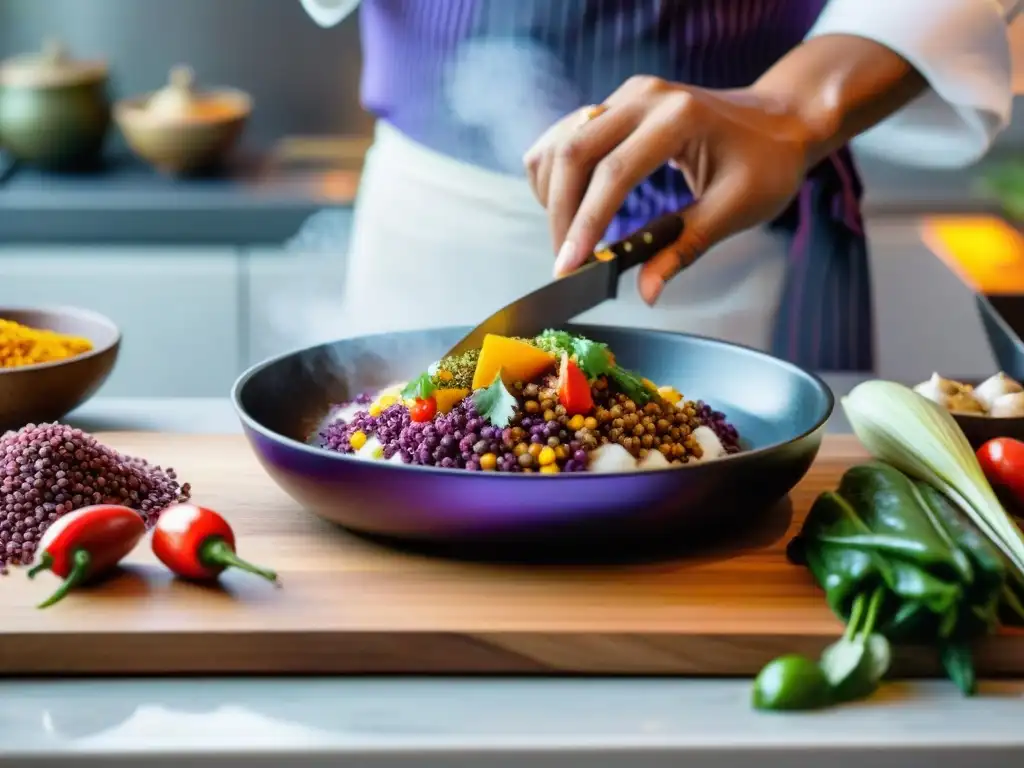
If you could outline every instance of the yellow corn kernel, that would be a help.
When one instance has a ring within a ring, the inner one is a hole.
[[[387,408],[395,404],[398,400],[398,396],[394,395],[383,395],[378,401],[379,404],[382,410]]]
[[[572,416],[568,422],[568,428],[574,431],[577,431],[583,428],[585,424],[585,418],[581,414],[577,414]]]
[[[545,446],[541,450],[537,457],[538,463],[543,467],[554,464],[557,458],[554,450],[549,446]]]
[[[382,410],[381,406],[375,402],[369,406],[368,411],[369,415],[373,417],[379,416]]]
[[[561,472],[557,464],[549,464],[541,467],[539,471],[543,474],[555,474]]]
[[[449,382],[453,379],[453,375],[450,371],[442,369],[438,372],[437,377],[439,381],[444,382]]]
[[[367,435],[361,431],[355,431],[350,437],[349,441],[352,448],[357,451],[363,448],[367,441]]]
[[[586,429],[595,430],[598,428],[598,422],[596,418],[592,417],[586,417],[584,420],[584,426]]]
[[[495,469],[497,464],[497,458],[495,454],[491,453],[486,453],[480,457],[480,465],[482,470],[487,471],[491,471]]]

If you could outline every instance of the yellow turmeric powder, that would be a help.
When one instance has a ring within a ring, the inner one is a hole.
[[[12,321],[0,318],[0,369],[9,369],[63,360],[83,354],[93,349],[92,343],[87,339],[65,335],[50,330],[31,328]]]

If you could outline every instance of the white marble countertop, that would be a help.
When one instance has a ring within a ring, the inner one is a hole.
[[[343,765],[448,768],[486,764],[491,768],[534,765],[598,768],[606,766],[721,768],[757,761],[758,768],[790,768],[828,764],[831,768],[864,767],[866,758],[884,768],[930,767],[940,760],[947,768],[1008,766],[1024,758],[1024,682],[986,683],[977,698],[965,699],[947,682],[892,683],[868,703],[807,715],[765,715],[749,708],[749,680],[655,679],[276,678],[258,679],[0,681],[0,766],[48,764],[178,766],[182,762],[226,768],[287,765],[296,768]],[[97,400],[73,414],[69,421],[92,431],[123,429],[221,433],[239,430],[228,400]],[[857,379],[827,377],[839,395],[848,390]],[[831,428],[846,431],[839,419]]]

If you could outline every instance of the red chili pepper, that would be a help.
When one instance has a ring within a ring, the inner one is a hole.
[[[414,403],[409,409],[411,422],[425,422],[430,420],[437,414],[437,404],[435,398],[431,396],[427,398],[422,398],[416,399]]]
[[[96,505],[79,509],[63,516],[48,527],[38,544],[38,563],[28,571],[29,578],[34,578],[39,572],[50,570],[65,581],[47,600],[39,604],[38,608],[46,608],[63,599],[72,589],[111,570],[134,549],[145,533],[145,525],[141,516],[133,509],[117,505]]]
[[[560,368],[557,392],[559,402],[569,415],[586,414],[593,410],[594,404],[590,385],[585,374],[580,370],[578,366],[563,353]]]
[[[235,551],[235,539],[231,527],[221,515],[208,508],[187,504],[179,504],[168,508],[161,514],[152,536],[152,549],[157,558],[174,573],[184,578],[197,581],[207,581],[215,579],[228,567],[234,567],[254,574],[276,583],[277,577],[275,572],[258,567],[238,557]]]
[[[993,487],[1001,487],[1007,489],[1017,503],[1024,505],[1024,442],[1010,438],[997,438],[988,441],[979,448],[976,454],[986,478]]]

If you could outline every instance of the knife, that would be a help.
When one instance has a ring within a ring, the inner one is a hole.
[[[484,337],[489,334],[530,338],[550,328],[558,328],[574,317],[616,296],[620,276],[630,269],[644,263],[680,238],[685,224],[679,214],[673,213],[658,219],[624,239],[597,251],[578,269],[530,293],[494,313],[453,346],[445,356],[459,355],[482,346]]]

